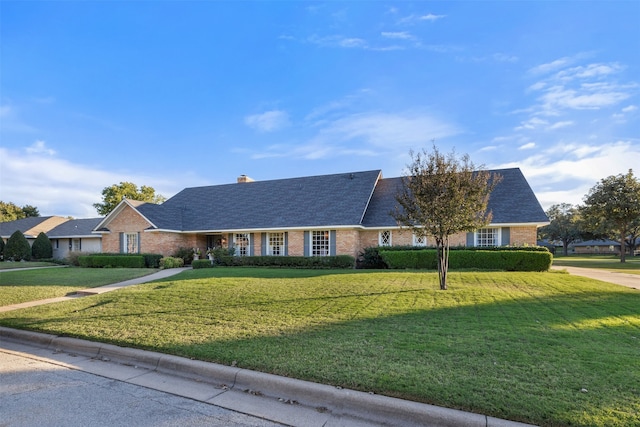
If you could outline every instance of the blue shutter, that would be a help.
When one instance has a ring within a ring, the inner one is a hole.
[[[285,232],[284,235],[284,255],[287,256],[288,256],[288,232]]]
[[[249,233],[249,256],[254,256],[254,234],[256,233]]]
[[[119,242],[120,240],[119,247],[119,251],[120,253],[124,253],[124,234],[125,233],[121,232],[119,234]],[[72,246],[72,241],[70,238],[70,249]]]
[[[503,227],[501,231],[501,240],[500,245],[505,246],[510,244],[510,228],[508,227]]]
[[[82,239],[79,239],[79,250],[82,251]]]
[[[231,250],[233,247],[233,235],[232,233],[228,233],[228,248],[231,252]],[[236,255],[235,253],[234,255]]]
[[[137,249],[137,253],[141,253],[141,234],[139,231],[137,234],[137,242],[138,246]]]
[[[267,255],[267,233],[261,233],[261,255],[263,256]]]
[[[466,236],[466,246],[471,247],[473,247],[475,238],[474,240],[475,233],[473,232],[468,232]]]
[[[310,232],[308,231],[304,231],[304,256],[310,256]]]
[[[331,256],[335,256],[336,254],[336,230],[331,230],[330,233],[330,248],[329,255]]]

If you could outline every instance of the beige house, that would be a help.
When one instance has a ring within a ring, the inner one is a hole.
[[[392,245],[433,246],[434,240],[413,235],[406,229],[401,229],[390,214],[395,206],[395,195],[401,183],[401,178],[383,178],[380,170],[367,171],[256,182],[243,175],[233,184],[186,188],[160,205],[124,199],[93,231],[102,236],[102,251],[120,253],[158,253],[171,256],[179,247],[197,248],[202,252],[214,247],[234,247],[236,255],[309,256],[348,255],[356,257],[366,247]],[[472,246],[536,245],[537,228],[550,222],[519,168],[491,171],[501,174],[503,179],[490,196],[489,206],[494,218],[489,226],[475,232],[453,236],[452,244]]]

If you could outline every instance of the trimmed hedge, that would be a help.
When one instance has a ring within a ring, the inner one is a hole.
[[[87,255],[85,256],[79,256],[78,260],[80,267],[91,268],[145,268],[145,258],[141,255]]]
[[[241,257],[233,256],[221,256],[217,262],[223,266],[237,266],[270,267],[302,268],[317,269],[343,269],[354,268],[355,262],[354,257],[346,255],[340,255],[336,256],[316,257],[292,256],[245,256]]]
[[[449,269],[475,269],[517,271],[546,271],[550,268],[552,261],[552,254],[546,250],[478,250],[452,250],[449,255]],[[384,250],[379,252],[381,257],[389,268],[398,269],[437,269],[437,249],[424,249],[420,251],[390,251]]]
[[[207,259],[202,259],[204,260],[196,260],[192,261],[191,265],[193,269],[211,268],[215,266],[214,265],[211,261]]]

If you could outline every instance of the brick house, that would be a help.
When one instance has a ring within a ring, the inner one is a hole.
[[[391,245],[410,245],[433,246],[433,240],[419,238],[406,229],[401,229],[390,214],[395,206],[395,195],[402,178],[383,178],[380,170],[263,181],[255,181],[243,175],[233,184],[186,188],[160,205],[124,199],[93,231],[102,235],[103,252],[173,254],[179,247],[198,248],[203,252],[212,247],[235,247],[236,255],[317,256],[340,255],[357,256],[365,247]],[[492,193],[488,204],[494,218],[489,226],[475,232],[452,236],[451,245],[483,246],[520,245],[536,245],[537,228],[550,222],[519,168],[490,171],[501,174],[503,179]]]

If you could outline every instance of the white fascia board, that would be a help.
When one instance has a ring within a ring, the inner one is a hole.
[[[360,224],[362,223],[369,207],[370,202],[380,179],[382,179],[382,171],[380,170],[377,178],[374,184],[365,206],[362,214],[360,220]]]
[[[47,237],[51,240],[56,239],[67,239],[74,238],[72,239],[83,238],[88,238],[101,239],[101,235],[92,234],[90,235],[69,235],[53,236],[49,236]],[[106,235],[106,232],[102,232],[105,233]]]
[[[187,234],[211,234],[234,233],[264,232],[271,232],[276,231],[280,232],[285,231],[298,231],[321,230],[325,230],[329,229],[333,230],[342,229],[364,229],[364,227],[360,225],[341,225],[339,226],[331,225],[325,226],[312,226],[290,227],[259,228],[251,229],[235,229],[213,230],[202,230],[180,231],[178,233]],[[162,230],[153,230],[153,232]]]
[[[107,228],[107,226],[115,216],[117,216],[125,207],[125,205],[131,208],[154,228],[156,227],[154,223],[138,211],[138,209],[130,203],[128,199],[123,199],[98,225],[94,228],[94,232],[100,233],[99,229],[105,227],[103,228]]]
[[[537,223],[491,223],[485,227],[518,227],[535,226],[539,227],[548,225],[551,223],[549,222],[541,222]]]

